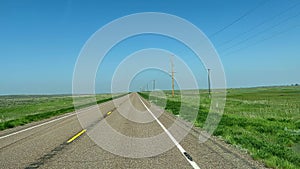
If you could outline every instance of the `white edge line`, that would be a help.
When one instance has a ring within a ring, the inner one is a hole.
[[[200,168],[197,164],[196,162],[192,161],[189,160],[184,154],[184,152],[186,152],[183,148],[176,140],[171,134],[165,127],[158,119],[153,113],[145,104],[139,96],[138,96],[141,102],[147,110],[153,117],[162,128],[169,137],[173,142],[185,158],[191,165],[194,169],[200,169]]]
[[[76,112],[74,112],[72,113],[67,115],[59,118],[55,119],[39,124],[25,129],[15,132],[5,135],[0,137],[0,140],[4,138],[8,137],[24,132],[35,128],[40,127],[47,124],[63,119],[77,114]],[[80,110],[79,111],[78,113],[82,113],[98,106],[100,105],[95,105],[87,108],[84,108]],[[108,102],[104,102],[102,106],[108,104]]]
[[[77,113],[73,113],[68,115],[67,115],[60,118],[55,119],[50,121],[48,121],[44,123],[39,124],[25,129],[12,133],[11,133],[7,135],[1,136],[0,139],[1,139],[17,134],[33,129],[47,124],[63,119],[68,117],[71,116],[75,115]]]

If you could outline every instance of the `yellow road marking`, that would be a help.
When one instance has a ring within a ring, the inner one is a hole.
[[[77,134],[67,141],[67,143],[70,143],[71,142],[77,138],[81,135],[86,132],[86,129],[83,130]]]
[[[82,131],[78,133],[70,139],[66,142],[69,143],[73,141],[81,135],[86,132],[86,129],[82,130]],[[110,115],[111,113],[112,112],[107,112],[107,115]]]

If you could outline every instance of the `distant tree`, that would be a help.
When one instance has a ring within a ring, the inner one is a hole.
[[[296,83],[295,86],[299,86],[300,85]]]

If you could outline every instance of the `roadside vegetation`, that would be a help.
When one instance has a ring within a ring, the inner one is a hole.
[[[282,168],[293,169],[300,168],[300,86],[291,86],[289,87],[270,87],[252,88],[228,89],[225,109],[220,123],[214,134],[230,144],[232,144],[243,150],[248,152],[254,159],[261,161],[268,167],[275,168]],[[167,100],[161,98],[149,99],[149,92],[140,93],[141,96],[154,102],[158,105],[166,101],[165,109],[173,114],[178,115],[181,104],[185,107],[196,108],[191,98],[188,101],[180,99],[179,90],[173,98],[170,91],[165,91]],[[195,126],[199,127],[203,127],[205,121],[210,108],[210,100],[206,91],[200,89],[200,105],[197,118],[194,122]],[[181,118],[189,120],[186,116]]]
[[[73,99],[71,95],[10,95],[8,96],[0,96],[0,130],[5,130],[3,129],[11,128],[22,125],[32,122],[41,120],[66,113],[72,112],[75,110],[73,104]],[[98,104],[107,101],[112,100],[112,94],[97,94],[96,99]],[[85,98],[90,98],[87,96],[78,96],[83,100],[82,104],[75,108],[81,108],[93,105],[96,103],[90,103],[84,102]]]

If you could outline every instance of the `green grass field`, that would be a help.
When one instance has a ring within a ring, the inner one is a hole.
[[[0,130],[2,130],[13,127],[48,118],[54,116],[74,111],[75,110],[73,104],[73,99],[71,95],[13,95],[9,96],[0,96]],[[96,97],[97,103],[101,103],[112,99],[112,94],[97,94]],[[86,100],[90,100],[88,96],[79,96],[82,101],[78,107],[86,107],[95,103],[87,103]]]
[[[235,145],[241,149],[247,151],[254,159],[262,161],[267,167],[276,168],[284,168],[293,169],[300,168],[300,86],[291,86],[289,87],[270,87],[252,88],[228,89],[225,109],[220,123],[214,134],[230,144]],[[192,96],[187,100],[181,100],[179,91],[177,91],[175,97],[171,97],[170,91],[165,92],[167,99],[165,109],[177,115],[181,106],[189,108],[196,108],[193,102]],[[210,100],[206,91],[200,89],[200,105],[197,118],[194,125],[202,128],[209,111],[210,104]],[[165,99],[159,98],[151,99],[158,105],[164,103]],[[139,93],[145,98],[149,99],[149,92]],[[188,120],[188,117],[181,117]]]

